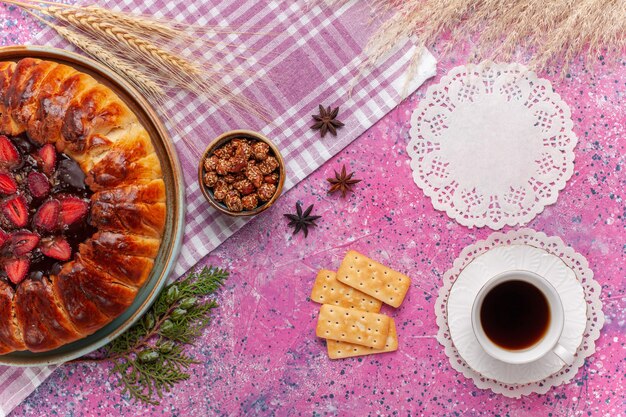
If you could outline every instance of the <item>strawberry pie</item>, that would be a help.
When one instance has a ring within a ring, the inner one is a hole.
[[[47,351],[82,338],[101,328],[125,311],[149,276],[160,247],[166,219],[166,198],[160,163],[148,134],[135,115],[115,93],[88,75],[64,65],[35,59],[24,59],[17,62],[0,62],[0,355],[18,350]]]

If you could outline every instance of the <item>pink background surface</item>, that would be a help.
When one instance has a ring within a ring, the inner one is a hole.
[[[217,299],[221,305],[211,326],[191,353],[202,363],[191,368],[192,378],[167,394],[158,407],[136,405],[120,395],[106,365],[67,365],[58,370],[13,412],[11,416],[70,415],[298,415],[418,415],[581,416],[622,416],[626,414],[625,275],[626,262],[625,187],[626,61],[610,68],[601,62],[593,73],[577,63],[565,79],[542,73],[570,106],[578,140],[574,174],[554,206],[550,206],[527,226],[560,237],[586,257],[600,284],[607,322],[597,343],[597,350],[571,382],[541,395],[532,395],[516,401],[481,389],[452,369],[435,337],[437,329],[433,307],[443,275],[464,246],[490,235],[490,229],[466,229],[436,210],[412,180],[406,148],[411,113],[429,85],[453,67],[466,62],[467,51],[458,48],[440,62],[437,75],[407,101],[279,200],[273,208],[259,216],[201,262],[229,268],[233,274]],[[348,248],[354,248],[410,276],[414,282],[401,309],[384,311],[396,318],[401,348],[394,353],[335,361],[327,359],[324,342],[314,336],[318,305],[307,300],[317,269],[336,268]],[[0,6],[1,44],[20,44],[38,29],[16,11]],[[293,212],[296,201],[315,205],[314,213],[324,216],[308,238],[293,236],[282,213]],[[364,180],[355,187],[356,193],[345,199],[327,193],[326,179],[344,164]]]

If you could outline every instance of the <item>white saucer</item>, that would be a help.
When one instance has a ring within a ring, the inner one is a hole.
[[[448,323],[451,339],[459,354],[471,368],[485,377],[509,384],[524,384],[542,380],[559,371],[565,365],[555,354],[550,353],[538,360],[529,364],[517,365],[508,364],[495,359],[483,350],[473,332],[471,322],[471,311],[473,302],[478,292],[488,279],[502,272],[510,270],[528,270],[544,277],[556,288],[562,301],[565,315],[565,322],[560,344],[572,353],[576,352],[582,340],[587,321],[587,311],[583,289],[574,272],[560,258],[541,249],[526,245],[497,246],[475,258],[461,272],[451,289],[447,305]]]

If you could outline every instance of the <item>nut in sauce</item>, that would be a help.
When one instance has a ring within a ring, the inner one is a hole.
[[[268,143],[258,140],[238,137],[231,140],[208,155],[202,163],[205,172],[202,178],[203,184],[212,191],[214,199],[222,203],[232,212],[252,211],[271,199],[277,191],[277,187],[280,177],[280,165]]]

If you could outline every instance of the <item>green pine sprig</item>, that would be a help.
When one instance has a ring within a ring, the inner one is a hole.
[[[135,400],[149,404],[157,405],[165,392],[169,392],[175,384],[187,379],[191,376],[186,372],[189,366],[197,362],[185,352],[184,345],[191,344],[201,335],[202,331],[210,322],[212,310],[218,306],[214,301],[206,298],[223,285],[229,274],[224,270],[213,267],[206,267],[191,273],[185,278],[166,286],[151,308],[139,322],[106,346],[102,357],[80,359],[75,362],[110,361],[114,364],[111,373],[118,378],[118,383],[122,389],[122,394],[128,394]]]

